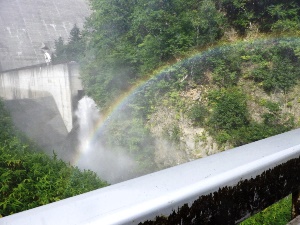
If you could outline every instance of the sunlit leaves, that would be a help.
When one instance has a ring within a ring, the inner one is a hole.
[[[244,225],[262,224],[267,225],[286,225],[291,219],[291,209],[292,207],[291,196],[288,196],[276,203],[265,209],[259,213],[256,214],[239,224]]]

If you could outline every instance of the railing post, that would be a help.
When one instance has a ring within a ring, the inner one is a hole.
[[[293,219],[300,215],[300,191],[298,190],[292,193],[292,219]]]

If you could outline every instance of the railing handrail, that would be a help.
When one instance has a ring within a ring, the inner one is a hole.
[[[254,213],[277,201],[288,194],[297,190],[300,184],[299,170],[300,160],[300,128],[285,133],[197,160],[160,171],[77,196],[19,213],[0,219],[0,224],[24,225],[55,224],[81,224],[151,224],[197,224],[201,221],[208,224],[228,224],[237,223]],[[296,173],[291,179],[290,173]]]

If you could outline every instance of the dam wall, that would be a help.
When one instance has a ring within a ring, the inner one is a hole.
[[[55,41],[61,36],[66,43],[68,41],[71,29],[73,28],[75,24],[81,29],[86,21],[86,17],[90,16],[91,11],[88,4],[88,0],[4,0],[0,0],[0,72],[3,71],[39,64],[45,62],[42,47],[47,46],[51,55],[55,50]]]
[[[75,63],[67,63],[65,64],[32,66],[27,68],[12,70],[0,73],[0,96],[5,100],[28,99],[38,99],[52,96],[66,128],[69,133],[72,130],[74,121],[74,111],[77,106],[76,104],[82,93],[82,88],[81,81],[79,77],[79,66]]]

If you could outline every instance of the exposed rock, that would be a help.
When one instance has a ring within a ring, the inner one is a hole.
[[[162,106],[157,108],[156,112],[152,114],[150,119],[148,122],[152,135],[156,138],[155,145],[155,161],[160,168],[167,167],[176,165],[185,162],[210,155],[215,153],[219,151],[218,147],[213,138],[209,136],[208,132],[206,132],[204,128],[194,127],[193,126],[191,121],[183,115],[177,112],[171,107]],[[179,130],[177,135],[179,135],[177,142],[172,135],[172,128],[176,127]]]

